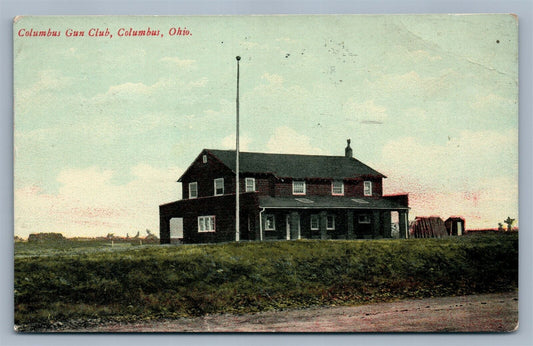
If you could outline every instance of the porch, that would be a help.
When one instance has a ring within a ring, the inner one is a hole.
[[[406,238],[408,234],[408,217],[407,196],[405,196],[405,204],[397,195],[392,198],[367,198],[363,199],[338,197],[287,198],[259,197],[259,203],[260,211],[258,216],[255,240],[286,239],[367,239],[392,238],[392,225],[393,213],[398,222],[399,238]]]

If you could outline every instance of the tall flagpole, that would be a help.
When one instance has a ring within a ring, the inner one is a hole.
[[[240,190],[239,169],[240,171],[239,162],[239,66],[240,56],[236,56],[237,64],[237,85],[236,108],[236,214],[235,212],[236,218],[236,225],[235,223],[236,230],[235,237],[235,241],[240,242]]]

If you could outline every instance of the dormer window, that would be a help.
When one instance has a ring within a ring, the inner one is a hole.
[[[255,192],[255,178],[245,178],[245,191],[248,192]]]
[[[214,195],[216,196],[223,195],[224,193],[224,178],[218,178],[214,180]]]
[[[293,181],[293,195],[305,195],[306,193],[306,186],[305,181]]]
[[[364,196],[372,196],[372,182],[370,181],[364,181]]]
[[[189,184],[189,199],[193,199],[198,197],[198,195],[197,182],[192,182],[190,183]]]
[[[202,158],[202,161],[204,164],[207,163],[207,155],[204,154]]]
[[[335,195],[340,196],[344,195],[344,185],[343,181],[339,180],[337,181],[333,181],[332,184],[332,195]]]

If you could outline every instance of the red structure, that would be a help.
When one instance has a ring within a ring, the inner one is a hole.
[[[343,239],[391,237],[391,212],[398,212],[400,237],[407,237],[408,195],[382,196],[382,180],[385,176],[352,157],[349,140],[343,156],[294,155],[240,152],[240,239],[258,241],[272,239]],[[235,240],[235,194],[236,188],[235,151],[204,149],[178,180],[182,185],[182,200],[160,206],[160,243],[171,243],[170,224],[172,219],[179,218],[183,228],[182,242],[189,243],[225,242]]]
[[[443,221],[440,217],[436,216],[432,216],[428,217],[416,217],[414,221],[410,224],[410,236],[417,238],[440,238],[448,236],[448,232]]]

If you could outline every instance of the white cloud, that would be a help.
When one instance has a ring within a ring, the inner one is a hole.
[[[196,61],[191,59],[181,59],[177,57],[164,57],[159,60],[159,61],[164,63],[168,63],[178,66],[176,67],[181,67],[190,66],[194,64],[195,64]]]
[[[226,149],[235,150],[236,144],[236,138],[235,134],[232,134],[222,139],[221,144],[224,149]],[[240,135],[239,140],[239,146],[240,150],[245,151],[249,150],[249,145],[252,141],[248,136],[244,135]]]
[[[313,146],[310,137],[300,134],[294,130],[286,126],[275,128],[274,134],[270,138],[266,146],[267,152],[275,153],[296,154],[310,154],[323,155],[328,154],[321,149]]]
[[[145,95],[151,93],[151,88],[143,83],[134,83],[129,82],[118,85],[110,86],[107,92],[108,95],[115,95],[119,96],[124,95],[132,95],[134,96],[138,94],[143,94]]]
[[[421,87],[423,83],[422,77],[415,71],[411,71],[403,74],[384,74],[375,82],[371,84],[375,90],[379,90],[383,93],[387,93],[404,90],[408,90],[417,89]]]
[[[269,83],[282,85],[281,84],[283,83],[283,77],[277,74],[273,74],[265,73],[261,76],[261,79],[266,79]]]
[[[469,105],[474,109],[483,109],[495,111],[497,110],[499,113],[501,109],[505,107],[517,107],[517,101],[508,99],[501,96],[490,93],[485,95],[478,95]]]
[[[465,81],[464,76],[452,69],[445,69],[438,71],[437,75],[430,76],[425,74],[420,74],[414,70],[401,74],[394,73],[388,74],[379,74],[375,80],[365,80],[365,90],[373,94],[393,96],[399,102],[405,102],[404,98],[411,100],[419,100],[425,102],[430,98],[438,99],[445,97],[450,93],[457,97],[456,93]]]
[[[425,50],[414,50],[416,51],[411,51],[407,54],[410,59],[413,59],[418,62],[426,60],[431,61],[435,61],[442,60],[442,57],[438,55],[433,55],[429,52]]]
[[[415,107],[410,107],[412,108],[408,108],[403,112],[403,116],[407,119],[411,118],[412,119],[416,119],[417,121],[426,119],[428,115],[427,111],[421,108]]]
[[[26,186],[15,190],[15,234],[26,238],[30,233],[45,232],[59,232],[67,236],[94,236],[112,233],[119,235],[131,234],[149,229],[158,234],[159,226],[158,205],[181,199],[180,185],[175,182],[182,172],[180,168],[159,169],[146,164],[140,164],[131,168],[132,180],[125,184],[115,184],[112,180],[115,172],[95,167],[80,169],[65,169],[60,172],[57,178],[61,186],[57,193],[45,193],[37,186]]]
[[[278,38],[274,40],[277,42],[282,42],[294,44],[294,43],[298,42],[298,41],[292,38]]]
[[[343,104],[343,110],[347,119],[355,120],[361,123],[373,123],[380,124],[386,121],[387,117],[387,110],[385,107],[375,104],[373,100],[367,100],[364,102],[357,102],[352,99]]]
[[[72,85],[73,81],[73,78],[65,76],[59,71],[50,69],[39,71],[37,80],[27,88],[18,87],[14,89],[15,103],[16,112],[24,113],[33,103],[49,102],[49,93],[65,89]]]
[[[154,83],[150,85],[141,82],[135,83],[131,82],[127,82],[115,85],[111,85],[105,93],[96,95],[86,101],[91,105],[108,104],[111,102],[122,102],[125,98],[135,102],[153,102],[164,95],[178,91],[181,93],[199,88],[203,88],[208,84],[208,80],[205,76],[196,80],[191,80],[187,82],[181,79],[166,77],[162,77]]]

